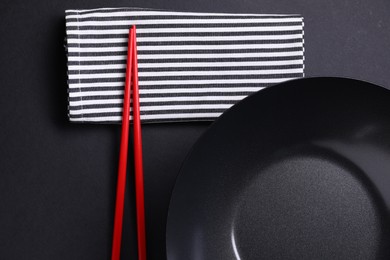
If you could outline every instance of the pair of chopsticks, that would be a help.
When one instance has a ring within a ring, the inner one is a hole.
[[[137,55],[136,32],[136,27],[132,26],[129,30],[127,61],[125,87],[123,103],[122,125],[118,175],[116,199],[113,236],[112,255],[111,260],[119,260],[120,256],[123,220],[123,214],[125,190],[128,150],[129,121],[130,117],[130,95],[131,81],[132,79],[133,107],[134,148],[135,180],[136,206],[137,224],[138,256],[138,260],[146,260],[146,248],[145,225],[144,192],[142,153],[142,138],[141,133],[140,110],[138,82],[138,66]]]

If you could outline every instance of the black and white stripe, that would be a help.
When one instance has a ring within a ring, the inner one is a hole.
[[[131,25],[137,24],[137,41],[138,47],[141,118],[142,122],[205,120],[213,120],[234,104],[248,95],[265,87],[304,75],[303,17],[295,15],[220,14],[160,11],[135,8],[106,8],[90,10],[66,10],[66,25],[68,60],[69,116],[71,121],[82,122],[119,122],[121,117],[126,61],[128,30]]]

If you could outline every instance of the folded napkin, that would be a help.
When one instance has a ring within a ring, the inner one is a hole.
[[[69,119],[75,122],[97,122],[112,123],[121,121],[126,62],[128,30],[131,25],[137,25],[137,35],[141,116],[142,122],[213,120],[237,102],[248,95],[265,87],[291,79],[303,77],[304,73],[303,18],[298,15],[228,14],[160,11],[135,8],[106,8],[89,10],[66,10],[66,43],[68,59]]]

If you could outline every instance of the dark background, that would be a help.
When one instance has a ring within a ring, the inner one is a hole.
[[[120,125],[69,124],[67,116],[66,60],[63,47],[65,26],[64,11],[68,9],[80,9],[103,7],[144,7],[188,11],[303,14],[305,21],[305,76],[338,76],[355,78],[368,81],[390,88],[390,0],[374,1],[338,0],[327,1],[255,0],[195,0],[191,1],[169,0],[162,1],[154,0],[121,1],[83,0],[74,1],[46,0],[32,1],[2,0],[0,4],[0,155],[0,259],[110,259],[118,155],[120,138]],[[165,259],[165,225],[170,194],[182,162],[192,145],[207,128],[210,123],[179,123],[175,124],[144,125],[143,130],[148,259]],[[136,259],[136,248],[132,164],[129,168],[122,251],[122,259]]]

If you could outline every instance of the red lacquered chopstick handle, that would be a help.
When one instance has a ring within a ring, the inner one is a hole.
[[[112,251],[112,260],[120,260],[121,241],[122,233],[123,216],[124,200],[125,196],[126,174],[127,169],[128,149],[129,122],[130,110],[130,88],[132,68],[133,53],[132,48],[133,43],[130,37],[131,34],[129,33],[128,47],[127,62],[126,75],[125,88],[123,102],[122,127],[121,134],[120,155],[119,160],[118,175],[116,197],[115,213],[114,222],[113,238]]]
[[[134,25],[131,32],[133,35],[132,39],[133,41],[133,74],[132,72],[133,80],[133,116],[134,138],[134,152],[135,174],[135,182],[136,202],[137,224],[138,252],[138,260],[146,260],[146,246],[145,223],[144,195],[143,161],[142,156],[142,137],[141,132],[140,109],[139,97],[138,78],[137,44],[136,43],[136,28]]]

